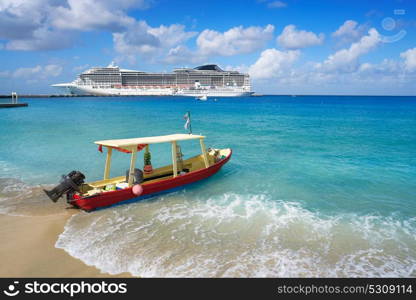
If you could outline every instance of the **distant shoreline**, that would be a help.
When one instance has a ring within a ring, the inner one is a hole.
[[[416,95],[342,95],[330,94],[312,95],[290,94],[254,94],[250,97],[276,96],[287,97],[323,97],[321,96],[328,97],[416,97]],[[127,95],[107,95],[109,96],[103,95],[98,96],[92,95],[82,95],[60,94],[18,94],[18,98],[60,98],[65,97],[69,98],[76,97],[163,97],[161,96],[149,96]],[[5,98],[11,98],[11,95],[0,95],[0,99]],[[193,98],[192,96],[188,98]]]
[[[93,97],[95,96],[85,95],[79,95],[61,94],[18,94],[18,97],[21,98],[45,98],[64,97]],[[9,95],[0,95],[0,98],[10,98],[13,96]]]

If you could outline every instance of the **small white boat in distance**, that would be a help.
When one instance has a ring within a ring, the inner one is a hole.
[[[203,101],[207,101],[207,99],[208,99],[206,94],[198,97],[197,98],[198,100]]]

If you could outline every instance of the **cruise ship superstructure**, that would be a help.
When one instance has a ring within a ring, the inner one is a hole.
[[[216,65],[205,65],[194,68],[179,68],[170,73],[155,73],[123,69],[121,69],[117,66],[111,64],[106,67],[94,67],[80,74],[77,79],[70,83],[55,84],[52,86],[66,89],[71,94],[106,96],[186,96],[199,97],[203,96],[212,97],[228,97],[247,96],[252,95],[249,75],[235,71],[224,71]]]

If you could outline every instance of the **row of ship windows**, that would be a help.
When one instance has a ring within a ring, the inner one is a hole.
[[[146,79],[142,79],[138,80],[137,78],[125,78],[121,81],[117,80],[110,80],[98,78],[93,80],[87,79],[82,81],[86,82],[109,83],[149,83],[172,84],[192,84],[196,82],[200,82],[202,84],[222,84],[243,83],[246,81],[243,79],[229,79],[223,80],[221,79],[211,78],[195,80],[164,80]]]
[[[150,80],[161,81],[170,81],[168,82],[181,81],[211,80],[222,81],[239,81],[239,80],[243,81],[246,77],[239,75],[241,76],[191,76],[193,77],[185,76],[127,76],[123,76],[121,80],[133,80],[140,81],[144,80],[146,81]],[[83,80],[101,81],[116,82],[120,82],[120,76],[109,76],[93,75],[95,76],[82,75],[81,78]]]
[[[83,83],[88,84],[112,84],[133,85],[167,85],[185,84],[189,85],[194,83],[184,82],[172,82],[166,81],[162,82],[158,81],[124,81],[124,79],[122,83],[118,82],[98,81],[86,81]],[[201,86],[202,85],[209,85],[207,86],[214,85],[218,86],[221,85],[242,85],[246,83],[243,81],[226,82],[218,81],[200,81]]]

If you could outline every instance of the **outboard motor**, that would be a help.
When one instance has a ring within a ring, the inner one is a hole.
[[[134,171],[134,175],[133,184],[139,184],[143,182],[144,181],[143,174],[142,170],[135,168]],[[130,180],[129,179],[129,170],[127,170],[126,173],[126,181]]]
[[[59,185],[56,186],[56,187],[49,191],[45,190],[44,191],[50,199],[54,202],[56,202],[63,194],[68,193],[72,193],[76,191],[79,191],[79,188],[84,182],[85,177],[81,172],[77,171],[73,171],[66,175],[62,175],[62,178]]]

